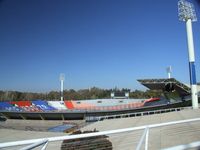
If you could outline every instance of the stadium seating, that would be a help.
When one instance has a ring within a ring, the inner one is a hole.
[[[14,106],[8,102],[0,102],[0,108],[1,110],[12,111],[21,111],[23,110],[18,107]]]
[[[33,100],[32,103],[32,105],[39,107],[42,111],[52,111],[56,110],[56,108],[49,105],[48,104],[46,101],[40,100]]]
[[[32,105],[31,101],[13,101],[9,103],[13,104],[14,104],[14,105],[19,107],[26,111],[31,112],[38,112],[42,111],[40,108],[34,105]]]
[[[74,102],[79,103],[86,104],[86,103],[94,106],[98,106],[102,107],[107,106],[105,107],[110,106],[115,106],[128,104],[137,102],[141,102],[145,100],[146,99],[95,99],[93,100],[88,100],[76,101]]]
[[[48,101],[48,103],[51,107],[52,106],[58,110],[67,110],[67,109],[64,102],[58,101]]]
[[[153,99],[147,99],[149,100],[141,99],[96,99],[92,100],[87,100],[71,101],[65,101],[65,104],[68,109],[72,109],[89,110],[118,110],[134,108],[143,107],[145,102],[150,102],[155,100]]]
[[[156,105],[166,104],[168,102],[165,100],[161,100],[158,98],[151,98],[149,99],[104,99],[84,100],[78,100],[76,101],[70,100],[62,102],[60,101],[47,101],[41,100],[25,101],[0,102],[0,108],[1,110],[18,111],[38,112],[45,111],[43,112],[53,111],[60,110],[58,111],[69,110],[88,110],[93,111],[91,110],[100,111],[114,111],[118,110],[129,109],[140,108],[140,107]]]
[[[144,106],[152,106],[159,105],[168,104],[169,102],[170,101],[164,98],[158,99],[153,98],[155,99],[153,100],[149,100],[145,101]]]
[[[31,104],[31,102],[29,101],[12,101],[9,103],[16,105],[20,107],[26,106],[30,106]]]
[[[72,101],[72,103],[75,109],[89,109],[96,106],[95,105],[95,104],[88,103],[87,101]]]
[[[70,100],[66,100],[68,101],[64,101],[65,105],[68,109],[74,109],[73,102]]]

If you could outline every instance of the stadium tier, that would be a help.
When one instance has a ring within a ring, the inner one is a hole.
[[[68,109],[74,110],[117,110],[130,109],[142,107],[147,103],[149,104],[155,101],[159,101],[161,99],[157,98],[153,98],[149,99],[114,99],[102,99],[88,100],[70,101],[65,101],[65,104]]]
[[[127,99],[122,102],[124,103],[117,105],[112,105],[113,101],[117,99],[107,99],[108,106],[98,106],[98,103],[93,102],[93,100],[84,100],[74,101],[70,100],[68,101],[64,101],[64,103],[67,108],[66,110],[56,109],[58,108],[53,107],[48,104],[48,101],[37,100],[31,101],[32,106],[31,104],[28,108],[29,102],[21,103],[18,103],[19,107],[16,102],[11,102],[16,104],[12,104],[8,102],[0,102],[0,113],[5,117],[11,119],[20,119],[49,120],[69,120],[84,119],[93,117],[113,115],[131,113],[137,113],[151,111],[160,109],[164,109],[175,108],[183,106],[187,106],[191,105],[189,101],[180,102],[176,103],[168,103],[168,101],[161,100],[158,98],[151,98],[153,99],[148,99],[140,101],[135,101],[134,103],[133,99]],[[32,110],[31,107],[35,107],[40,108],[38,111]],[[95,100],[96,102],[101,100],[99,99],[100,100]],[[61,102],[59,101],[54,101],[57,102]],[[119,99],[117,101],[119,102]],[[78,104],[76,103],[79,102]],[[17,106],[12,106],[15,105]]]
[[[102,111],[107,110],[109,111],[129,109],[139,108],[145,106],[151,106],[153,103],[154,105],[166,103],[168,102],[164,101],[160,102],[160,98],[153,98],[149,99],[105,99],[85,100],[80,100],[76,101],[70,100],[62,102],[60,101],[46,101],[42,100],[24,101],[1,102],[0,103],[0,109],[2,110],[15,111],[35,112],[48,112],[55,111],[74,110],[104,110]]]
[[[134,103],[139,102],[143,102],[146,100],[144,99],[93,99],[95,100],[90,100],[74,101],[74,103],[72,104],[77,105],[87,105],[94,106],[103,107],[112,106],[116,106],[120,105]]]

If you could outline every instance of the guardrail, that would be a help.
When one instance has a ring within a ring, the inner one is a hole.
[[[195,122],[200,121],[200,118],[193,118],[195,119],[191,119],[176,121],[169,122],[156,124],[147,125],[136,127],[128,128],[113,130],[98,132],[82,134],[75,135],[71,135],[54,137],[45,138],[35,139],[20,141],[8,142],[4,143],[0,143],[0,148],[3,148],[17,146],[31,144],[22,149],[25,150],[32,149],[34,148],[43,145],[42,150],[46,149],[49,142],[59,141],[84,138],[90,137],[94,137],[98,136],[115,134],[120,133],[125,133],[133,131],[142,130],[144,130],[143,134],[139,141],[137,146],[137,150],[140,150],[145,140],[145,150],[149,149],[148,148],[149,130],[153,128],[157,128],[160,127],[173,125],[187,123]],[[170,148],[171,149],[175,149],[178,147],[181,149],[188,148],[190,148],[200,146],[200,142],[197,141],[197,142],[191,144],[178,146]]]

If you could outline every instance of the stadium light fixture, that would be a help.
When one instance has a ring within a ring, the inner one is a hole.
[[[178,3],[178,10],[179,20],[182,21],[187,21],[189,19],[194,22],[197,21],[196,13],[194,7],[194,5],[192,3],[188,2],[185,0],[180,0]]]
[[[185,0],[181,0],[179,1],[178,2],[178,12],[179,20],[182,21],[186,22],[187,40],[188,45],[189,63],[190,81],[191,89],[192,101],[192,105],[193,109],[197,109],[198,107],[198,101],[197,86],[196,79],[195,62],[194,44],[193,40],[192,23],[193,22],[197,21],[197,19],[195,11],[194,6],[192,3],[188,2]]]

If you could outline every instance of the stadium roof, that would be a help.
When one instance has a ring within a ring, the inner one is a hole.
[[[186,85],[180,82],[174,78],[169,78],[171,79],[138,79],[139,82],[146,87],[152,90],[162,90],[164,91],[166,87],[167,84],[170,83],[173,85],[174,90],[176,90],[179,94],[181,96],[185,96],[190,95],[190,87],[189,87]]]

